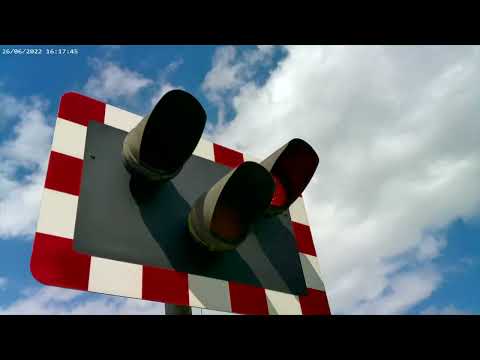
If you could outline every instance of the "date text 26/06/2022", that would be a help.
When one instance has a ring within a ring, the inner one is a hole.
[[[2,48],[2,55],[78,55],[80,51],[76,48],[45,48],[47,49],[39,48]]]

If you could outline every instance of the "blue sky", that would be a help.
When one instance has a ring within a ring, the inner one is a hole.
[[[480,293],[476,281],[480,273],[480,192],[477,187],[480,159],[477,143],[479,106],[480,54],[478,47],[373,47],[367,46],[335,47],[199,46],[67,46],[79,49],[79,55],[0,55],[0,313],[162,313],[163,305],[94,294],[85,294],[40,286],[30,275],[29,262],[41,188],[59,99],[67,91],[77,91],[138,114],[145,114],[162,93],[172,88],[183,88],[196,96],[207,110],[209,124],[205,135],[217,142],[260,157],[268,154],[292,137],[301,137],[313,144],[320,156],[319,169],[306,194],[305,199],[322,271],[334,313],[380,313],[407,314],[480,313]],[[46,45],[37,48],[59,48]]]

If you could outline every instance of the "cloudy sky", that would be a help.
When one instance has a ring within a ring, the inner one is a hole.
[[[319,167],[304,196],[330,305],[334,314],[480,314],[480,291],[478,287],[480,272],[480,150],[480,46],[76,46],[79,55],[45,55],[48,46],[41,46],[44,55],[0,55],[0,313],[110,314],[163,313],[163,304],[47,287],[38,284],[30,274],[29,265],[32,243],[59,99],[64,92],[76,91],[143,116],[165,92],[174,88],[183,88],[198,98],[207,110],[208,122],[204,136],[215,142],[262,158],[293,137],[303,138],[315,147],[320,159]]]

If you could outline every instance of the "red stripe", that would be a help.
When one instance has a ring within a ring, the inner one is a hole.
[[[167,269],[156,268],[148,266],[143,266],[143,271],[142,298],[146,300],[157,301],[176,304],[179,305],[189,305],[188,278],[187,273],[179,272]]]
[[[327,297],[325,292],[323,291],[308,288],[307,291],[308,291],[307,295],[299,297],[300,302],[303,315],[331,315]]]
[[[225,147],[214,143],[213,146],[214,152],[215,162],[220,163],[229,167],[234,168],[238,166],[244,162],[243,154],[234,150]]]
[[[297,244],[298,250],[303,253],[314,256],[316,256],[315,246],[314,245],[312,235],[309,226],[292,221],[292,227],[295,237]]]
[[[104,122],[106,104],[97,100],[72,92],[68,92],[62,96],[59,108],[58,117],[86,126],[88,125],[88,121],[93,120],[102,123]]]
[[[83,165],[83,160],[63,154],[51,150],[45,184],[45,187],[50,189],[68,193],[74,195],[79,195],[80,193],[81,178]]]
[[[36,233],[30,267],[33,277],[38,281],[46,285],[82,290],[87,291],[89,278],[90,264],[90,256],[73,251],[73,241],[69,239],[41,233]]]
[[[268,309],[267,300],[265,292],[265,289],[244,284],[229,282],[231,306],[232,312],[244,314],[259,315],[268,315]]]

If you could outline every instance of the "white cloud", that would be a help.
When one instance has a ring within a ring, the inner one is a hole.
[[[5,277],[0,277],[0,290],[4,290],[6,288],[8,281],[9,280]]]
[[[9,183],[6,191],[1,194],[0,205],[0,239],[5,239],[11,237],[24,236],[33,234],[38,216],[41,197],[41,191],[43,187],[44,179],[44,170],[39,170],[22,182],[6,180],[10,182]]]
[[[436,237],[430,235],[425,237],[424,237],[418,246],[417,258],[421,261],[425,260],[429,260],[435,258],[439,256],[442,249],[447,245],[447,241],[444,236]]]
[[[244,84],[254,75],[254,71],[253,66],[257,65],[263,61],[269,61],[275,47],[273,46],[259,46],[254,49],[239,53],[234,46],[219,47],[215,53],[212,62],[212,69],[206,74],[202,88],[209,94],[235,89]]]
[[[27,106],[22,107],[22,111],[17,114],[21,120],[15,125],[13,133],[15,137],[0,144],[0,155],[4,161],[12,161],[11,165],[18,167],[32,168],[42,163],[48,153],[48,146],[46,146],[51,141],[52,129],[47,123],[43,109],[39,105]]]
[[[13,137],[5,139],[0,145],[0,238],[5,238],[32,234],[36,223],[39,207],[51,140],[52,128],[47,122],[45,114],[48,105],[38,98],[22,99],[17,99],[11,96],[3,94],[0,98],[0,102],[8,103],[11,113],[4,118],[16,122],[13,131]]]
[[[169,63],[161,73],[161,78],[166,78],[171,74],[178,70],[178,69],[184,62],[185,61],[181,58],[179,58]]]
[[[224,96],[234,94],[251,79],[255,74],[255,66],[269,64],[275,48],[274,46],[264,45],[246,51],[240,52],[233,46],[227,46],[218,48],[215,52],[212,62],[212,68],[206,75],[202,84],[202,88],[207,98],[218,107],[218,126],[222,126],[225,119],[226,108],[230,106],[229,97]]]
[[[431,306],[427,308],[423,311],[422,310],[421,315],[469,315],[470,313],[457,308],[457,307],[453,305],[449,305],[442,308],[441,307]]]
[[[45,314],[66,315],[113,315],[117,314],[126,315],[158,314],[159,315],[165,314],[165,306],[163,303],[106,295],[87,293],[75,290],[44,286],[39,288],[31,288],[25,289],[19,298],[11,304],[0,308],[0,315],[9,314],[16,314],[20,315],[24,314],[41,315]],[[211,310],[192,308],[192,315],[228,315],[231,313],[227,313]]]
[[[227,90],[240,85],[244,82],[241,77],[240,70],[246,67],[241,63],[234,63],[236,55],[236,48],[232,46],[218,48],[216,51],[212,63],[212,68],[206,75],[203,85],[203,89],[208,93],[212,91],[220,91]]]
[[[122,47],[121,45],[102,45],[98,47],[100,51],[99,51],[101,58],[102,56],[103,61],[106,61],[108,59],[112,59],[118,56],[120,51]]]
[[[13,96],[4,93],[0,93],[0,121],[2,124],[6,121],[17,116],[25,111],[26,102],[21,102]]]
[[[461,257],[460,262],[463,264],[468,267],[470,267],[474,266],[478,264],[478,259],[473,257],[467,256],[462,258]]]
[[[20,99],[5,93],[0,93],[0,126],[14,124],[12,136],[0,143],[0,238],[8,238],[33,234],[37,219],[53,130],[47,121],[46,112],[49,104],[39,97],[32,97]],[[88,80],[84,87],[85,92],[90,96],[105,99],[124,99],[133,97],[142,89],[150,85],[153,81],[144,77],[138,73],[121,67],[111,62],[94,59],[92,63],[94,67],[94,73]],[[165,79],[182,64],[183,60],[179,59],[169,64],[161,73],[160,87],[157,93],[158,98],[170,89],[182,87],[173,85]]]
[[[164,82],[166,83],[162,83],[158,90],[156,91],[152,97],[151,102],[151,107],[155,106],[160,99],[166,93],[172,90],[176,89],[180,89],[184,90],[184,88],[180,86],[176,86],[169,82]]]
[[[104,61],[97,59],[93,59],[91,63],[94,69],[94,74],[89,77],[84,87],[84,92],[89,96],[106,101],[121,99],[126,100],[135,96],[140,91],[153,83],[151,79],[146,78],[142,74],[120,66],[110,61]]]
[[[428,298],[441,283],[441,277],[439,273],[433,269],[428,268],[404,273],[399,273],[388,279],[386,285],[378,295],[373,298],[359,302],[351,312],[354,314],[399,314],[403,313],[416,304]],[[359,279],[359,281],[365,281],[365,279]]]
[[[52,287],[43,287],[39,288],[26,290],[21,297],[12,304],[4,307],[0,307],[0,314],[36,314],[76,315],[87,314],[93,315],[128,314],[164,314],[164,305],[161,303],[118,297],[98,295],[88,295],[85,299],[85,293],[78,291]]]
[[[428,237],[427,230],[441,229],[457,218],[471,219],[480,209],[480,150],[478,143],[480,104],[480,48],[471,46],[287,46],[287,57],[273,70],[263,87],[239,76],[239,68],[248,67],[248,60],[242,66],[233,61],[236,52],[229,47],[218,51],[211,72],[205,77],[204,90],[218,106],[230,101],[236,114],[232,122],[209,129],[214,141],[259,157],[268,155],[293,137],[303,138],[314,146],[321,160],[315,176],[305,193],[305,201],[327,290],[334,313],[367,312],[404,312],[430,295],[441,282],[441,272],[430,264],[445,245],[445,239]],[[425,265],[429,271],[419,270],[404,274],[394,262],[413,251],[421,270]],[[238,88],[233,96],[223,89]],[[388,296],[388,288],[396,296]]]
[[[172,90],[176,89],[180,89],[185,90],[182,86],[176,85],[168,81],[168,77],[178,69],[183,63],[183,59],[180,58],[168,64],[161,72],[158,81],[158,85],[156,90],[155,90],[150,102],[151,107],[155,106],[156,104],[164,94]]]

